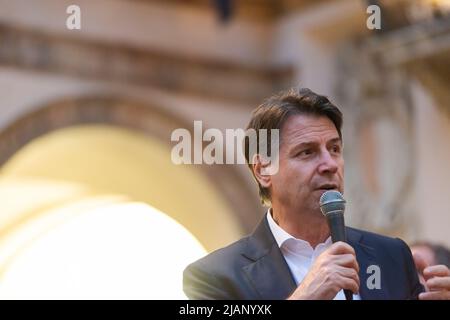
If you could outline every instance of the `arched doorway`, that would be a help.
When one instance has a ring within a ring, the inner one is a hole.
[[[63,292],[91,292],[93,297],[108,297],[107,292],[113,297],[180,298],[182,267],[205,253],[237,239],[247,227],[219,185],[214,183],[204,168],[192,166],[176,166],[170,162],[170,146],[162,141],[163,132],[173,126],[164,126],[158,118],[142,117],[144,111],[135,106],[126,112],[116,104],[109,104],[110,112],[99,112],[100,108],[83,112],[76,108],[83,104],[68,103],[72,108],[72,120],[68,121],[67,112],[58,114],[61,110],[51,107],[34,118],[34,122],[26,118],[20,120],[0,135],[0,143],[12,150],[14,143],[17,149],[0,170],[0,196],[4,204],[0,220],[0,280],[6,292],[0,293],[3,297],[16,297],[15,292],[29,292],[30,297],[46,297],[42,284],[46,276],[60,287],[52,287],[64,297]],[[164,286],[154,283],[153,291],[142,288],[144,282],[123,281],[139,274],[140,270],[149,284],[156,279],[177,279],[174,284],[179,290],[169,290],[173,295],[165,295]],[[16,279],[27,279],[35,279],[33,290],[24,290],[23,283],[33,285],[32,281],[18,283]],[[105,288],[114,277],[118,292]],[[144,123],[152,128],[151,135],[139,126]],[[114,119],[117,113],[123,115],[119,127]],[[133,267],[152,265],[148,272]],[[91,289],[87,290],[83,283],[90,283]],[[137,284],[134,290],[126,284]],[[103,269],[102,277],[94,277]],[[133,123],[133,117],[140,120]],[[41,123],[48,125],[45,130]],[[165,250],[172,253],[164,255]],[[126,254],[130,251],[136,255]]]

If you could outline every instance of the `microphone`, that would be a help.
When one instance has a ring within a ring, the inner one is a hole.
[[[321,211],[327,219],[328,224],[331,234],[332,242],[334,243],[340,241],[346,242],[346,235],[344,218],[345,204],[346,202],[341,193],[334,190],[330,190],[323,193],[319,200],[320,206]],[[351,291],[347,289],[344,289],[344,293],[347,300],[353,300],[353,295]]]

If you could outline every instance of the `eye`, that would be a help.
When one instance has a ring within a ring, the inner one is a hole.
[[[336,145],[338,144],[332,146],[332,152],[338,154],[340,154],[341,150],[341,149],[340,145]]]
[[[301,151],[298,154],[298,156],[307,156],[312,154],[313,152],[313,150],[311,149],[305,149]]]

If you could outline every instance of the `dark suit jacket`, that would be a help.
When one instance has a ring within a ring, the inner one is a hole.
[[[224,248],[218,250],[191,264],[185,269],[183,283],[185,293],[191,299],[285,299],[295,290],[296,286],[289,268],[270,230],[266,216],[252,234]],[[401,240],[347,227],[347,241],[355,250],[360,269],[360,295],[362,299],[417,299],[418,294],[424,290],[418,279],[417,273],[409,247]],[[380,267],[381,281],[381,289],[369,289],[366,284],[372,273],[367,273],[367,268],[371,265],[376,265]]]

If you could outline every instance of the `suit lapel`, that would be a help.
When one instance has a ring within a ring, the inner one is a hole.
[[[387,299],[387,292],[382,288],[385,288],[383,278],[383,274],[381,271],[381,289],[369,289],[367,282],[368,278],[373,274],[371,273],[367,273],[368,267],[372,265],[380,266],[376,254],[376,250],[369,246],[363,243],[362,234],[356,230],[351,228],[346,228],[347,236],[347,240],[350,245],[355,249],[356,254],[358,263],[360,268],[359,272],[360,284],[360,293],[361,299],[366,300],[380,300]]]
[[[246,250],[242,254],[253,261],[249,264],[243,267],[243,271],[246,275],[262,299],[285,299],[295,290],[296,286],[288,266],[272,234],[268,225],[267,219],[265,216],[255,231],[249,238]]]

